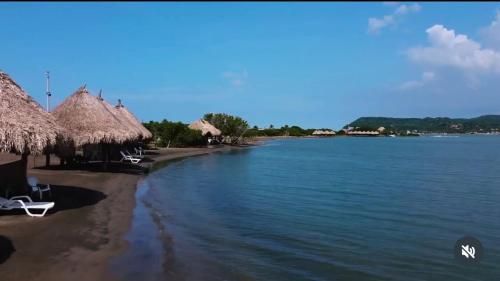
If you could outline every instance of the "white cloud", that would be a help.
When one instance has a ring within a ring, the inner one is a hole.
[[[426,65],[450,67],[457,68],[464,71],[473,72],[496,72],[500,73],[500,53],[490,49],[482,48],[480,44],[470,39],[466,35],[460,34],[455,34],[455,30],[448,29],[441,25],[434,25],[426,30],[429,42],[429,46],[423,47],[415,47],[408,50],[407,55],[412,61]]]
[[[497,11],[496,18],[487,26],[479,30],[483,40],[480,42],[472,39],[466,35],[458,33],[454,30],[438,24],[432,26],[426,30],[428,42],[425,46],[416,46],[407,50],[406,54],[409,60],[427,70],[431,70],[434,75],[415,80],[405,82],[398,87],[401,89],[414,89],[425,85],[434,80],[437,75],[441,82],[432,84],[438,87],[448,87],[451,85],[458,85],[469,90],[490,89],[495,88],[492,85],[499,81],[500,69],[500,12]],[[493,44],[496,40],[497,44]]]
[[[394,23],[394,21],[393,16],[389,15],[387,15],[380,19],[376,18],[369,18],[368,23],[368,32],[374,34],[378,33],[381,29],[389,25],[395,24]]]
[[[492,48],[499,50],[500,50],[500,10],[497,10],[495,19],[491,22],[489,26],[485,27],[480,30],[480,33],[484,39],[485,43]]]
[[[421,10],[421,6],[416,3],[409,5],[404,4],[400,5],[396,2],[384,2],[383,4],[387,6],[394,6],[396,7],[392,14],[383,16],[384,17],[378,18],[372,17],[368,19],[368,33],[373,34],[377,34],[384,28],[392,25],[396,25],[405,15],[418,12]]]
[[[414,12],[418,12],[421,10],[421,6],[419,4],[415,3],[411,5],[402,4],[404,5],[397,6],[399,7],[395,10],[394,14],[403,15],[405,15]]]
[[[244,68],[242,72],[226,71],[221,74],[222,78],[226,79],[232,85],[236,87],[240,87],[246,84],[246,79],[247,81],[248,74],[246,69],[245,70]]]
[[[435,73],[430,71],[425,71],[427,72],[423,72],[421,78],[418,80],[413,80],[407,81],[400,85],[399,88],[401,90],[410,90],[422,87],[429,83],[430,82],[435,80],[436,79],[436,75]]]

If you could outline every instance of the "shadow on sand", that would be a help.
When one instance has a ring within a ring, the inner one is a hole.
[[[55,203],[55,207],[48,212],[53,213],[66,210],[81,208],[87,206],[94,205],[105,199],[107,196],[103,193],[99,191],[80,187],[62,186],[55,185],[51,185],[52,195],[51,201],[52,199]]]
[[[52,197],[44,195],[43,200],[39,200],[36,196],[31,197],[35,201],[46,201],[55,202],[55,206],[47,212],[47,215],[62,211],[80,208],[97,204],[98,203],[107,197],[104,193],[95,190],[79,187],[52,185],[51,186]],[[0,212],[0,216],[22,215],[26,215],[25,211],[21,209],[17,209],[6,212]]]
[[[11,240],[4,236],[0,235],[0,264],[4,263],[12,254],[14,251],[15,253],[15,249],[11,241]]]
[[[129,163],[115,162],[110,162],[106,164],[103,162],[91,162],[87,163],[81,164],[76,163],[71,165],[52,165],[48,167],[43,166],[39,166],[34,169],[49,170],[77,170],[95,172],[120,173],[131,174],[142,174],[146,171],[141,165]],[[153,160],[146,158],[140,162],[153,162]]]

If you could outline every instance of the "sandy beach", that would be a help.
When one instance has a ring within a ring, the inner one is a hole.
[[[39,182],[51,184],[53,192],[52,200],[56,202],[56,207],[43,218],[30,218],[22,212],[0,212],[0,275],[3,281],[36,279],[40,281],[47,280],[107,280],[116,279],[109,271],[110,259],[120,254],[127,246],[124,236],[130,228],[131,218],[135,203],[135,192],[138,183],[145,174],[132,170],[119,171],[113,168],[110,172],[100,172],[84,170],[65,170],[57,169],[58,159],[52,157],[51,163],[54,167],[50,169],[43,168],[45,157],[30,158],[28,164],[28,175],[37,177]],[[205,154],[240,149],[241,147],[218,146],[210,148],[172,148],[159,150],[152,152],[151,159],[142,165],[147,169],[154,169],[171,160]],[[10,154],[0,154],[0,159],[4,162],[18,159],[18,156]]]

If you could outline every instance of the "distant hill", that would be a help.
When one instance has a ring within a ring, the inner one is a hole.
[[[445,117],[429,118],[399,118],[377,117],[360,117],[349,125],[353,127],[358,127],[366,129],[375,129],[380,127],[384,127],[393,131],[397,132],[409,130],[411,131],[416,130],[419,132],[438,133],[458,133],[481,132],[500,131],[500,115],[486,115],[468,119],[464,118],[449,118]]]

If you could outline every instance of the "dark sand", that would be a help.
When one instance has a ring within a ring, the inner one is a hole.
[[[135,204],[135,193],[138,181],[144,176],[126,171],[101,172],[78,170],[43,169],[35,168],[44,165],[44,157],[29,158],[28,175],[37,177],[39,182],[51,184],[56,207],[43,218],[32,218],[21,212],[13,212],[0,211],[0,281],[19,280],[55,281],[60,280],[115,280],[109,269],[110,260],[126,249],[127,243],[124,237],[130,227],[132,215]],[[220,146],[209,148],[174,148],[152,151],[151,160],[142,165],[148,169],[155,169],[170,160],[216,152],[220,152],[239,148]],[[19,159],[18,155],[0,154],[0,162]],[[53,158],[52,164],[56,167],[58,160]]]

